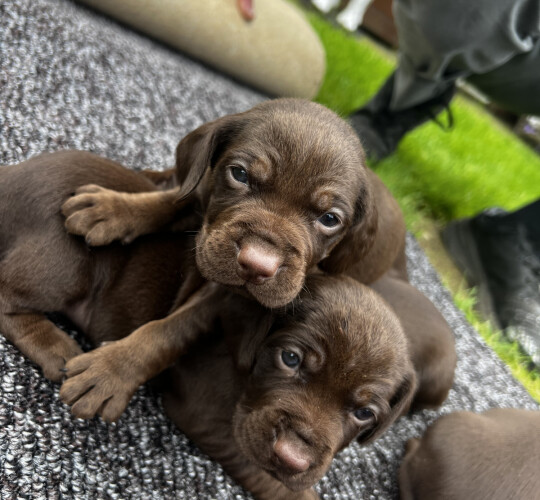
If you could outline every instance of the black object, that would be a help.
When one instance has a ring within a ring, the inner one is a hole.
[[[540,366],[540,254],[528,238],[526,226],[515,222],[515,218],[501,209],[490,209],[473,218],[459,220],[451,223],[442,232],[443,243],[471,285],[477,287],[480,312],[506,333],[510,338],[519,342],[525,352],[529,354],[536,365]]]
[[[359,136],[369,158],[373,160],[378,161],[392,154],[405,134],[422,124],[433,119],[442,129],[450,129],[453,124],[453,117],[448,106],[455,92],[454,86],[444,90],[441,94],[425,102],[400,111],[391,111],[390,106],[394,85],[394,73],[386,81],[377,93],[365,106],[354,113],[348,120]],[[448,111],[448,124],[444,125],[436,119],[436,115],[444,109]]]

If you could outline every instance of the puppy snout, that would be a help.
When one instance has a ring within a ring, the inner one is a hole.
[[[282,436],[277,439],[273,447],[274,452],[281,465],[291,473],[299,473],[307,471],[311,465],[311,458],[309,454],[300,443],[300,438],[294,439]]]
[[[249,242],[241,245],[237,257],[237,273],[239,277],[246,281],[256,284],[261,284],[265,281],[274,277],[282,264],[283,260],[279,253],[274,249],[268,246],[255,243]]]

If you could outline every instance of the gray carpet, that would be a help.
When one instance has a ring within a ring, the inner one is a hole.
[[[202,123],[223,114],[245,110],[265,97],[75,4],[59,0],[1,0],[0,5],[0,164],[16,163],[38,153],[68,148],[86,149],[120,161],[134,168],[161,168],[172,164],[176,142],[187,132]],[[108,425],[96,419],[90,422],[72,419],[68,409],[58,401],[58,386],[44,380],[39,371],[2,338],[0,342],[0,498],[148,499],[245,498],[246,494],[219,467],[195,448],[163,415],[159,401],[148,389],[141,389],[118,424]],[[459,361],[455,385],[445,406],[438,412],[426,412],[402,419],[371,447],[350,446],[337,457],[328,475],[316,487],[325,499],[396,498],[396,473],[407,438],[420,435],[438,415],[461,409],[480,411],[493,407],[538,408],[455,307],[417,243],[409,237],[408,252],[411,280],[439,307],[456,334]]]

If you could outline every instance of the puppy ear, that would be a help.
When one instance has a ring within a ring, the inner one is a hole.
[[[179,201],[189,195],[200,183],[208,167],[214,166],[229,141],[241,127],[242,121],[237,115],[229,115],[203,125],[191,132],[181,140],[176,149],[176,176],[181,189],[178,197]]]
[[[224,336],[228,350],[232,354],[235,365],[241,372],[250,372],[255,362],[257,353],[275,323],[275,314],[251,300],[235,294],[229,294],[219,306],[222,310],[221,317]]]
[[[409,365],[400,385],[394,394],[390,402],[390,411],[371,429],[357,438],[358,442],[363,445],[371,442],[378,438],[396,419],[407,412],[413,399],[417,386],[416,376],[412,365]]]
[[[245,331],[241,338],[235,358],[237,368],[242,372],[251,372],[256,359],[257,352],[267,336],[272,326],[273,321],[272,316],[269,312],[251,327],[250,331]]]
[[[373,246],[377,232],[378,226],[378,212],[369,175],[366,177],[364,185],[356,201],[354,223],[342,240],[334,247],[329,256],[320,263],[319,267],[325,271],[333,274],[342,273],[362,259],[369,251]]]

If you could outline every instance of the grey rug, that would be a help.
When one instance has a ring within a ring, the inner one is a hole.
[[[263,99],[261,95],[80,6],[61,0],[0,0],[0,164],[16,163],[40,152],[71,148],[87,149],[136,168],[163,168],[172,164],[175,144],[184,134],[204,122],[224,114],[244,110]],[[0,342],[0,499],[72,498],[77,499],[167,499],[246,498],[246,493],[166,420],[156,396],[146,389],[141,389],[118,424],[72,419],[68,408],[58,401],[58,386],[45,381],[38,370],[1,337]],[[397,497],[396,474],[407,438],[421,435],[428,424],[442,414],[461,409],[480,411],[493,407],[539,408],[464,319],[413,238],[408,239],[409,268],[413,283],[438,306],[455,332],[459,357],[455,385],[445,406],[438,412],[425,412],[401,419],[388,433],[368,448],[352,445],[338,456],[328,474],[316,487],[324,499],[388,499]]]

